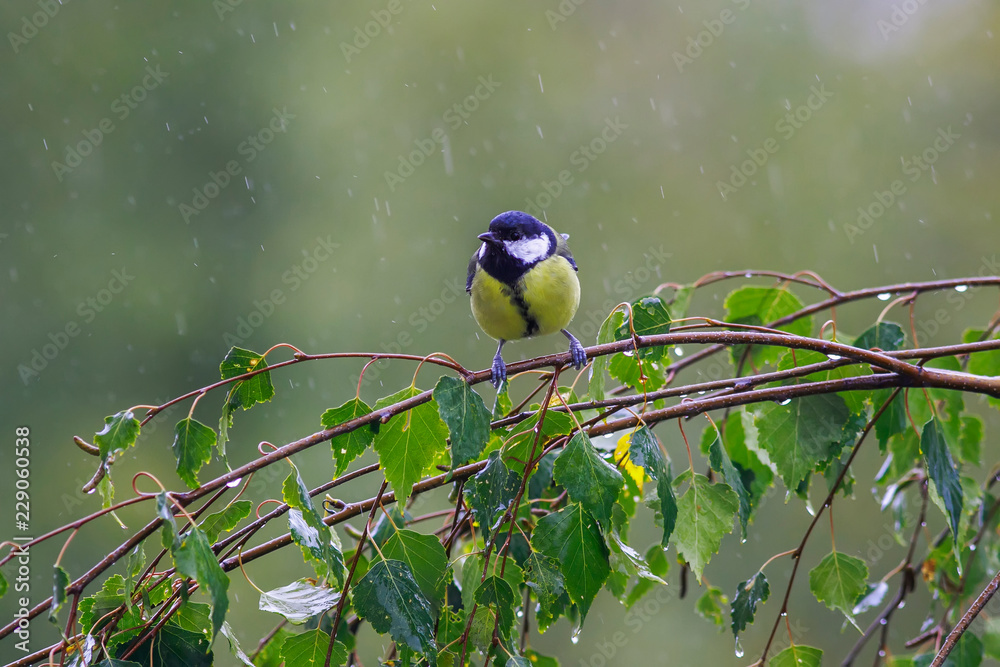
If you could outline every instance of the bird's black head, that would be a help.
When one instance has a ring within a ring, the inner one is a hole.
[[[528,214],[520,211],[508,211],[497,216],[491,221],[488,232],[477,237],[484,242],[479,251],[479,263],[490,275],[504,282],[512,283],[516,280],[534,265],[555,253],[557,245],[556,234],[550,227]]]

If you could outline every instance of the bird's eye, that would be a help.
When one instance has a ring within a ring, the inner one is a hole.
[[[510,233],[510,240],[514,241],[518,241],[522,238],[521,233],[516,231],[514,231]]]

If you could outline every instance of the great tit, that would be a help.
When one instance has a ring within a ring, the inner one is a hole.
[[[491,371],[491,381],[496,388],[507,378],[506,366],[502,358],[502,348],[507,341],[544,335],[560,331],[569,339],[573,366],[579,370],[586,363],[586,354],[580,342],[565,328],[573,318],[579,306],[580,288],[576,273],[578,269],[567,243],[568,235],[557,234],[552,228],[525,212],[509,211],[496,216],[489,225],[489,231],[478,236],[482,244],[469,261],[466,290],[471,296],[472,313],[484,332],[499,342]]]

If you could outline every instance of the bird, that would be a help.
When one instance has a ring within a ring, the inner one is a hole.
[[[568,247],[568,235],[556,233],[551,227],[525,212],[508,210],[492,219],[487,232],[478,235],[481,245],[472,256],[468,266],[466,290],[470,295],[473,316],[484,332],[499,343],[491,368],[491,382],[497,389],[507,378],[506,366],[502,357],[503,346],[509,341],[561,332],[567,337],[573,366],[579,371],[586,362],[586,353],[580,342],[567,329],[579,306],[580,287],[577,275],[578,267]]]

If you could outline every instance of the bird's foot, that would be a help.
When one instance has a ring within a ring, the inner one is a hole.
[[[586,353],[581,343],[567,331],[563,330],[563,332],[569,339],[570,343],[570,347],[569,351],[572,358],[572,364],[575,369],[579,370],[583,368],[587,361]]]
[[[502,383],[507,380],[507,372],[505,362],[504,362],[499,352],[493,359],[493,363],[491,369],[491,382],[495,388],[499,388]]]

